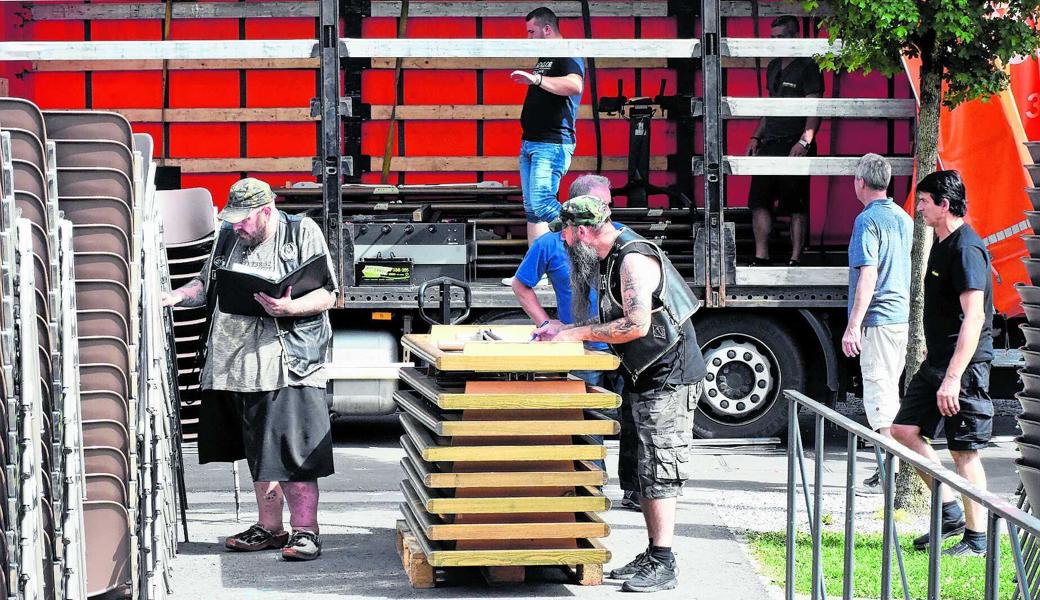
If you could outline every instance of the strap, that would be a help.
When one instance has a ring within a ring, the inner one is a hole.
[[[751,0],[751,15],[753,27],[753,36],[756,38],[760,37],[760,7],[759,0]],[[763,97],[763,89],[761,75],[761,58],[756,56],[755,59],[755,71],[758,96]]]
[[[594,57],[587,57],[586,62],[590,88],[596,151],[596,173],[601,173],[603,159],[598,90],[596,72],[596,63]],[[591,13],[589,0],[581,0],[581,9],[585,39],[592,39],[591,18]],[[575,128],[577,125],[577,115],[575,115]]]
[[[394,101],[389,119],[386,141],[384,150],[381,177],[381,183],[387,184],[390,173],[396,125],[396,109],[401,100],[401,79],[403,67],[403,59],[399,57],[395,60],[394,83]],[[409,8],[409,0],[402,0],[401,5],[401,13],[398,23],[397,38],[406,38],[406,30]]]

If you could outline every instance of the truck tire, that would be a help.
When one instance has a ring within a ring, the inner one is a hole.
[[[732,312],[706,315],[695,324],[696,332],[708,370],[704,383],[704,392],[698,404],[693,427],[693,435],[704,438],[745,438],[774,436],[785,432],[788,414],[787,403],[780,394],[783,389],[804,390],[804,359],[794,337],[787,328],[776,319],[747,313]]]
[[[523,310],[514,309],[492,311],[482,314],[473,320],[472,324],[479,325],[534,325],[531,320]]]

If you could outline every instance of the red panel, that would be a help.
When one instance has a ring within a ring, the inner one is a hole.
[[[171,23],[169,40],[206,40],[239,39],[237,19],[174,19]]]
[[[372,173],[364,173],[361,177],[361,183],[368,184],[377,184],[382,182],[381,172],[376,172]],[[390,173],[388,177],[387,183],[396,185],[399,181],[398,173]]]
[[[592,38],[611,38],[630,39],[635,37],[635,23],[634,18],[628,17],[598,17],[591,20]],[[584,37],[584,27],[576,37]]]
[[[393,104],[395,96],[393,89],[394,72],[391,70],[367,70],[362,73],[362,94],[361,98],[362,102],[370,104]]]
[[[407,71],[403,74],[404,80],[404,104],[476,104],[476,75],[475,71],[435,70],[428,71]]]
[[[246,72],[246,107],[308,107],[316,92],[315,72],[298,70],[254,70]]]
[[[512,121],[487,121],[484,125],[484,155],[489,156],[518,156],[522,133],[519,120]]]
[[[184,173],[181,178],[181,185],[183,189],[199,187],[209,189],[214,203],[221,210],[226,203],[228,194],[230,188],[239,178],[238,174],[214,174]]]
[[[169,108],[207,108],[238,107],[240,98],[239,89],[239,75],[237,71],[214,70],[177,70],[169,72]]]
[[[162,88],[162,74],[158,71],[141,72],[119,71],[112,72],[94,72],[92,76],[93,108],[157,108],[162,106],[163,99]]]
[[[247,157],[315,156],[317,152],[316,147],[316,123],[254,123],[246,125]]]
[[[404,128],[405,136],[405,151],[410,156],[473,156],[477,154],[476,133],[476,123],[472,121],[454,121],[447,123],[442,121],[422,120],[407,121]]]
[[[623,85],[623,95],[629,98],[636,96],[635,81],[635,69],[624,68],[620,69],[613,69],[597,68],[598,95],[601,97],[606,96],[613,96],[617,94],[617,81],[621,78]],[[585,88],[581,103],[585,105],[591,105],[592,92],[588,76],[585,77]],[[647,95],[645,87],[642,91],[642,95]]]
[[[162,124],[156,123],[142,123],[132,122],[131,125],[133,133],[142,133],[150,135],[153,140],[154,153],[157,157],[162,154],[163,144],[163,128]]]
[[[410,172],[406,174],[406,180],[408,184],[429,184],[452,183],[473,183],[477,181],[476,173],[472,172]]]
[[[647,96],[654,96],[660,93],[660,86],[662,78],[665,82],[665,94],[671,95],[677,93],[677,75],[675,71],[668,69],[643,69],[641,75],[641,87],[642,95]]]
[[[150,40],[161,40],[162,24],[161,20],[96,20],[91,23],[91,41]]]
[[[561,35],[565,38],[584,38],[584,30],[582,20],[579,18],[561,18],[559,21]],[[526,24],[522,25],[526,34]]]
[[[408,21],[406,32],[406,38],[442,38],[461,39],[477,37],[475,20],[471,18],[413,18]]]
[[[84,23],[80,21],[64,21],[28,21],[25,25],[24,33],[20,38],[35,41],[82,41],[84,37]]]
[[[313,39],[315,35],[315,20],[311,18],[256,18],[246,19],[245,28],[245,39]]]
[[[362,123],[362,138],[361,151],[363,155],[377,156],[381,157],[384,153],[386,141],[388,125],[388,121],[367,121]],[[399,151],[397,140],[398,138],[395,132],[392,151],[394,155],[398,155]]]
[[[677,37],[677,25],[674,18],[660,17],[646,17],[642,18],[641,27],[642,38],[656,38],[673,39]]]
[[[604,156],[628,156],[628,135],[629,125],[627,120],[615,119],[601,120],[602,144],[602,151]],[[576,129],[577,143],[575,154],[581,156],[595,156],[595,145],[594,128],[592,120],[584,120],[578,122]]]
[[[526,38],[526,26],[522,15],[517,17],[504,17],[484,18],[482,26],[483,34],[485,38],[502,38],[506,39],[517,38]]]
[[[30,98],[43,109],[71,108],[82,108],[86,106],[85,97],[85,74],[81,72],[39,72],[32,74],[28,79],[31,87]]]
[[[170,158],[199,158],[238,157],[240,153],[240,129],[238,123],[175,123],[169,125],[170,145]]]
[[[397,18],[385,17],[374,17],[372,18],[365,18],[362,22],[362,38],[395,38],[397,30]]]
[[[526,95],[527,87],[513,82],[509,76],[512,70],[493,70],[489,69],[484,71],[483,80],[484,104],[522,104]]]

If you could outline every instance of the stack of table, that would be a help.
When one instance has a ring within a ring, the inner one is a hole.
[[[425,366],[401,370],[401,381],[410,388],[395,393],[405,433],[400,440],[406,456],[402,460],[403,521],[398,525],[398,548],[414,587],[432,587],[435,567],[481,567],[490,583],[522,582],[526,566],[569,565],[583,585],[596,585],[602,582],[602,566],[611,556],[598,540],[607,536],[610,528],[595,514],[609,509],[609,500],[601,493],[607,474],[592,462],[606,457],[604,445],[591,437],[618,433],[618,423],[594,411],[620,406],[619,396],[568,375],[569,370],[616,370],[619,360],[609,353],[586,351],[580,342],[531,342],[531,326],[494,326],[486,336],[487,326],[435,326],[429,334],[404,336],[405,359]]]

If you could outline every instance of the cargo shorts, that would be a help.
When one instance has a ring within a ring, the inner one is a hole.
[[[691,477],[690,452],[694,411],[703,391],[703,381],[691,385],[640,393],[626,393],[626,398],[631,404],[637,437],[636,455],[638,483],[641,497],[649,499],[671,498],[681,496],[685,481]]]

